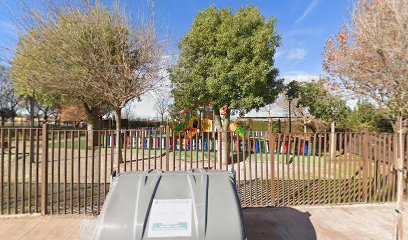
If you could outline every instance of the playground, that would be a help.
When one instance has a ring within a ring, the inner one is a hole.
[[[357,133],[289,134],[247,131],[245,137],[239,137],[236,132],[207,132],[199,131],[191,138],[185,138],[189,133],[176,133],[169,128],[129,130],[121,130],[119,139],[117,131],[102,130],[91,132],[83,130],[62,130],[44,129],[1,129],[0,139],[9,139],[7,146],[0,149],[2,166],[0,181],[3,187],[0,196],[2,214],[16,214],[37,213],[43,211],[54,213],[98,213],[108,192],[112,172],[139,171],[146,171],[150,169],[160,169],[166,171],[183,171],[195,168],[227,170],[236,172],[236,184],[242,207],[316,205],[331,204],[379,203],[394,201],[396,197],[395,167],[392,135],[365,134]],[[229,134],[230,158],[226,160],[221,155],[223,146],[219,140],[222,134]],[[332,155],[330,144],[331,137],[335,137],[335,151]],[[47,204],[44,210],[41,206],[41,200],[45,193],[47,197]],[[407,194],[408,180],[404,178],[404,195]],[[118,145],[121,153],[118,158]]]
[[[26,1],[0,1],[0,239],[32,240],[41,239],[232,239],[308,239],[379,239],[408,240],[407,208],[408,191],[408,47],[408,0],[386,0],[322,1],[318,0],[274,1],[193,1],[189,0],[161,1],[150,0]]]

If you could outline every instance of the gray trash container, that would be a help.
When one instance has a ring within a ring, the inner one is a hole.
[[[145,172],[130,172],[122,173],[113,178],[110,191],[103,206],[94,234],[94,239],[100,240],[111,239],[133,240],[152,239],[233,239],[247,239],[239,201],[235,184],[235,172],[212,170],[195,169],[184,172],[164,172],[160,170],[152,170]]]

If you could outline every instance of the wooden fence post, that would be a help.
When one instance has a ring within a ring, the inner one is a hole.
[[[395,139],[397,140],[395,146],[396,146],[395,150],[396,154],[395,153],[396,179],[397,180],[396,187],[396,216],[395,235],[395,239],[400,240],[404,239],[403,230],[403,224],[404,202],[403,195],[404,187],[403,189],[404,159],[405,146],[404,139],[404,128],[402,114],[400,114],[398,119],[399,127],[398,134],[395,134]]]
[[[399,140],[398,133],[394,133],[393,138],[393,160],[392,175],[393,180],[392,193],[392,201],[396,201],[397,192],[398,186],[397,188],[398,176],[398,169],[399,151]]]
[[[270,158],[270,168],[271,174],[270,172],[271,180],[271,198],[272,206],[276,206],[275,199],[275,157],[275,134],[274,136],[272,132],[270,127],[269,129],[268,127],[269,150],[270,154],[269,156]]]
[[[42,161],[41,168],[42,166],[41,195],[41,212],[42,216],[47,214],[47,210],[48,186],[48,142],[47,125],[48,124],[44,123],[42,129],[42,156],[41,163]]]
[[[366,204],[368,200],[368,155],[369,145],[368,132],[367,127],[364,131],[363,140],[363,183],[363,200]]]
[[[170,129],[168,125],[166,127],[166,137],[165,141],[166,149],[166,171],[169,171],[169,158],[170,154],[169,156],[170,147],[169,144],[170,146]]]

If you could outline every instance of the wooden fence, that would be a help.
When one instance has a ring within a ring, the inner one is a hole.
[[[228,132],[189,134],[185,133],[173,134],[169,129],[143,130],[122,130],[119,138],[115,131],[104,130],[91,132],[84,130],[63,130],[49,129],[45,124],[43,128],[0,128],[0,214],[42,213],[47,214],[65,213],[98,214],[109,189],[112,171],[145,171],[151,169],[161,169],[165,171],[181,171],[197,168],[236,170],[236,182],[242,207],[284,206],[303,205],[371,203],[394,201],[396,197],[396,172],[395,167],[397,138],[391,134],[346,133],[280,134],[268,132],[251,132],[244,136],[238,136],[234,133]],[[229,159],[221,160],[222,134],[228,134],[231,154]],[[408,180],[404,178],[404,194],[408,198]],[[336,150],[332,155],[330,151],[332,141]],[[119,155],[116,148],[119,144],[121,150]],[[404,149],[408,157],[408,147]],[[408,141],[406,136],[405,146]]]

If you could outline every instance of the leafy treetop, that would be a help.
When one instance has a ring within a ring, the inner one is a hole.
[[[196,108],[210,103],[217,109],[222,106],[226,105],[242,114],[254,109],[258,109],[274,101],[282,88],[282,81],[277,80],[278,71],[274,66],[274,55],[277,47],[280,43],[280,37],[276,32],[275,26],[276,20],[272,18],[266,19],[252,4],[233,12],[231,8],[224,8],[216,9],[215,5],[198,13],[189,32],[185,35],[179,43],[180,57],[176,66],[170,69],[170,78],[174,86],[173,93],[177,105],[181,108]]]
[[[305,107],[310,114],[317,118],[322,119],[328,122],[336,121],[340,121],[346,118],[349,112],[349,108],[347,107],[346,102],[337,96],[331,93],[326,87],[327,81],[323,80],[314,81],[301,84],[299,95],[300,98],[298,102],[298,106]]]

